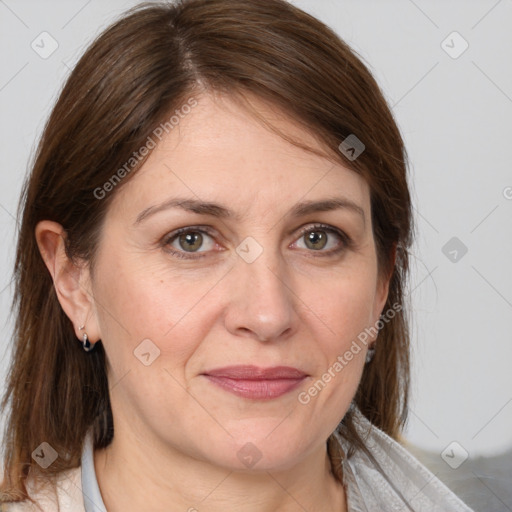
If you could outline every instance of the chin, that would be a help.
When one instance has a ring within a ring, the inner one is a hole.
[[[278,421],[266,422],[265,426],[271,424],[271,428],[259,429],[256,436],[248,432],[242,432],[232,433],[232,437],[225,443],[211,439],[206,446],[208,457],[213,463],[234,471],[250,472],[277,471],[288,470],[297,464],[299,460],[307,456],[311,448],[309,440],[302,438],[296,438],[289,435],[290,433],[284,429],[278,435],[276,427],[279,423]],[[215,445],[215,453],[210,449]]]

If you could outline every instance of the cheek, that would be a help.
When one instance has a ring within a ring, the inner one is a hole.
[[[160,363],[164,360],[168,369],[178,367],[191,356],[200,340],[199,330],[204,329],[207,323],[204,318],[199,319],[201,299],[205,297],[212,286],[209,279],[185,279],[161,263],[150,266],[119,258],[105,258],[98,270],[97,284],[94,291],[103,342],[116,373],[125,372],[129,369],[139,370],[140,363],[135,356],[141,343],[145,343],[154,352],[159,354],[155,361]]]
[[[153,267],[134,265],[118,260],[115,265],[106,263],[104,267],[113,270],[99,274],[95,296],[102,305],[100,309],[100,327],[108,361],[108,376],[112,390],[111,397],[113,412],[118,418],[128,417],[130,422],[138,422],[139,418],[151,418],[159,424],[168,426],[168,421],[176,408],[184,408],[190,398],[187,392],[186,368],[189,361],[206,335],[205,331],[208,327],[208,319],[202,311],[200,298],[207,294],[212,285],[204,280],[195,283],[171,274],[162,265]],[[201,412],[192,408],[188,413],[190,422]],[[136,411],[135,417],[130,411]]]
[[[315,379],[302,397],[304,403],[311,399],[314,408],[323,407],[328,402],[332,409],[334,418],[339,410],[345,410],[356,391],[364,368],[366,344],[362,342],[360,337],[370,325],[373,308],[375,281],[372,275],[362,270],[349,277],[333,279],[323,293],[311,298],[311,303],[316,305],[319,318],[316,322],[317,326],[317,351],[322,353],[321,361]]]
[[[333,343],[331,343],[331,350],[344,351],[358,335],[370,325],[372,318],[374,306],[376,281],[374,276],[362,269],[361,272],[345,278],[333,279],[325,289],[325,293],[316,296],[312,301],[320,311],[319,317],[323,320],[333,333]]]

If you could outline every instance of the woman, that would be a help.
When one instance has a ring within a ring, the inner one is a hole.
[[[407,415],[409,371],[408,336],[404,298],[412,224],[403,140],[375,80],[355,53],[326,26],[283,0],[187,0],[174,4],[147,4],[128,13],[96,39],[73,70],[47,123],[22,200],[22,216],[16,263],[16,324],[14,354],[3,408],[9,408],[1,510],[136,511],[279,511],[470,510],[398,443]]]

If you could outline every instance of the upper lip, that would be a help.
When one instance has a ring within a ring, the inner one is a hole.
[[[235,366],[230,366],[209,370],[203,373],[205,375],[243,380],[266,380],[289,379],[298,379],[307,376],[306,373],[294,367],[282,366],[263,368],[252,365],[237,365]]]

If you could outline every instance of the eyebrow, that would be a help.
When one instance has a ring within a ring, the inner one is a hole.
[[[138,224],[153,215],[164,210],[176,208],[202,215],[207,215],[222,219],[241,220],[241,215],[219,204],[212,202],[207,202],[195,199],[185,198],[172,198],[158,205],[151,206],[145,209],[138,215],[134,224]],[[299,217],[314,213],[330,211],[341,209],[346,209],[355,213],[361,216],[364,224],[366,224],[365,212],[362,207],[347,198],[337,197],[318,200],[303,201],[296,204],[286,216],[289,217]]]

